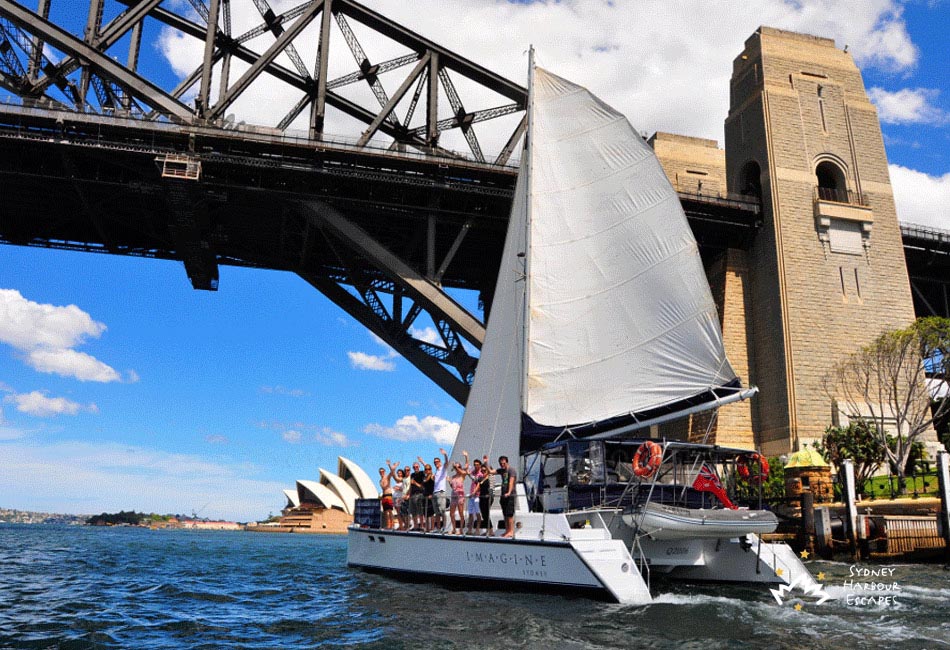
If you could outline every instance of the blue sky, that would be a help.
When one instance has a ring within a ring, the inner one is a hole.
[[[291,274],[222,267],[219,292],[195,292],[179,263],[3,246],[0,250],[0,507],[80,513],[131,509],[252,520],[280,510],[283,490],[299,479],[315,479],[320,466],[334,471],[338,454],[354,459],[372,473],[385,457],[409,462],[418,454],[431,458],[442,444],[448,448],[462,408],[302,280]],[[666,130],[721,140],[732,60],[759,23],[832,37],[856,56],[880,112],[901,219],[950,228],[950,75],[946,72],[950,11],[946,1],[784,2],[780,1],[703,3],[705,14],[692,2],[585,2],[531,3],[416,0],[409,4],[377,0],[368,4],[428,37],[515,80],[524,76],[523,50],[533,41],[546,68],[583,83],[623,111],[644,131]],[[195,46],[156,26],[146,32],[142,63],[147,75],[170,89],[194,58]],[[280,119],[252,99],[238,111],[249,122],[273,125]],[[74,3],[54,3],[54,18],[81,28],[86,20]],[[254,21],[251,0],[234,0],[236,23]],[[487,151],[501,136],[481,131]],[[341,118],[327,127],[345,133],[352,129]],[[387,46],[363,41],[370,56]],[[460,297],[474,311],[474,295]],[[272,2],[278,10],[294,3]]]

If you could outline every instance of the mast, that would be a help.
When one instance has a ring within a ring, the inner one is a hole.
[[[521,412],[526,413],[528,409],[527,373],[530,366],[529,360],[530,352],[529,338],[530,324],[530,292],[532,207],[532,187],[531,176],[533,164],[533,118],[535,63],[535,52],[533,45],[529,45],[528,58],[528,94],[526,108],[526,125],[524,145],[524,157],[525,209],[526,216],[524,226],[525,230],[524,239],[526,248],[523,252],[524,270],[523,327],[523,357],[521,395]]]

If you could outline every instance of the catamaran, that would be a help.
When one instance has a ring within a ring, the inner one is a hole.
[[[762,462],[748,450],[662,439],[658,435],[662,424],[750,397],[756,389],[742,387],[725,354],[718,316],[695,242],[676,193],[650,147],[624,117],[585,89],[534,65],[532,53],[529,69],[527,128],[509,226],[482,352],[451,460],[461,462],[463,449],[493,459],[506,455],[518,470],[513,539],[380,529],[378,501],[365,503],[348,531],[348,565],[414,579],[430,579],[597,595],[622,603],[641,605],[652,602],[649,581],[653,571],[690,580],[815,584],[806,568],[786,544],[762,542],[758,534],[774,531],[777,521],[770,511],[733,506],[720,477]]]

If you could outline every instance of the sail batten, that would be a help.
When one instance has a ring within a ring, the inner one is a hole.
[[[479,365],[455,448],[514,456],[522,449],[522,436],[546,435],[573,427],[592,429],[634,426],[639,422],[717,404],[737,392],[738,380],[725,355],[718,316],[695,241],[677,196],[654,153],[625,117],[581,87],[537,67],[529,81],[529,113],[526,141],[494,302]]]

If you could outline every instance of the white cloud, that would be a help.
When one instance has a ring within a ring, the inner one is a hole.
[[[344,434],[325,426],[322,430],[316,433],[316,439],[321,445],[332,447],[346,447],[357,446],[359,443],[352,441]]]
[[[458,432],[459,424],[436,416],[426,416],[421,419],[414,415],[407,415],[398,419],[394,425],[389,427],[374,423],[364,426],[364,432],[381,437],[402,441],[431,440],[444,445],[453,445]]]
[[[104,324],[94,321],[89,314],[74,305],[60,307],[49,304],[41,304],[25,299],[18,290],[0,289],[0,341],[21,350],[40,348],[71,348],[81,343],[87,338],[98,338],[107,329]]]
[[[438,332],[432,327],[428,326],[422,329],[418,329],[410,326],[409,333],[413,338],[435,345],[443,346],[444,342]]]
[[[308,396],[310,393],[302,389],[290,389],[280,385],[275,386],[261,386],[260,392],[266,394],[273,394],[294,397],[301,397]]]
[[[389,357],[385,358],[377,355],[373,355],[357,351],[348,351],[347,354],[350,360],[352,367],[365,370],[382,371],[391,371],[395,370],[395,364]]]
[[[888,91],[878,87],[873,87],[867,90],[871,101],[877,106],[880,120],[884,123],[895,124],[920,124],[939,125],[947,123],[950,118],[948,114],[934,104],[939,95],[939,91],[935,89],[918,88],[912,89],[906,88],[893,92]]]
[[[0,289],[0,342],[5,343],[22,353],[27,364],[39,372],[52,373],[85,381],[106,382],[121,381],[121,376],[114,369],[90,355],[71,349],[91,338],[99,338],[106,329],[105,325],[92,319],[90,315],[73,304],[65,307],[37,303],[24,298],[18,290]]]
[[[950,205],[950,173],[939,176],[933,176],[898,165],[890,165],[889,169],[898,216],[901,222],[917,224],[946,230],[950,230],[950,214],[946,206]]]
[[[119,373],[109,366],[86,353],[70,349],[39,349],[30,351],[26,356],[26,361],[31,367],[40,372],[75,378],[81,381],[90,381],[106,383],[120,381],[121,377]]]
[[[15,404],[18,411],[24,413],[38,417],[52,417],[58,415],[76,415],[81,412],[98,413],[98,408],[93,402],[86,406],[62,397],[50,397],[39,391],[33,391],[28,393],[6,395],[4,402]],[[0,417],[0,423],[2,423],[2,417]]]
[[[300,431],[294,430],[291,429],[283,432],[281,436],[285,441],[293,444],[299,443],[302,439],[302,435]]]
[[[418,0],[397,3],[386,0],[364,0],[368,6],[396,22],[493,71],[524,84],[527,63],[524,52],[531,42],[537,47],[539,64],[580,83],[629,116],[635,127],[648,131],[664,130],[721,140],[733,58],[742,51],[744,40],[762,24],[832,38],[842,47],[846,44],[859,64],[894,71],[910,70],[920,56],[907,31],[899,0],[760,0],[737,11],[737,2],[713,1],[697,12],[695,1],[645,0],[623,3],[606,0],[569,0],[525,3],[502,0]],[[302,94],[264,74],[228,111],[251,124],[274,126]],[[158,45],[180,76],[191,72],[202,58],[203,42],[189,37],[182,39],[166,29]],[[374,64],[404,53],[405,49],[350,21],[365,51]],[[331,37],[330,78],[354,71],[356,66],[335,24]],[[455,81],[467,111],[503,104],[508,101],[481,93],[462,80]],[[250,1],[232,6],[233,31],[236,35],[262,22]],[[327,116],[327,133],[357,137],[364,127],[331,108]],[[499,151],[508,135],[490,122],[474,126],[486,153]],[[312,67],[316,50],[318,26],[312,24],[294,42],[303,60]],[[391,93],[408,72],[408,68],[381,75],[383,86]],[[351,97],[372,98],[365,83],[343,88],[340,92]],[[247,43],[261,53],[274,40],[270,32]],[[447,133],[443,145],[462,149],[465,144],[459,133]],[[296,0],[271,3],[278,13],[294,5]],[[233,82],[247,67],[235,61],[232,72]],[[291,67],[284,54],[277,61]],[[454,28],[444,28],[448,19]]]
[[[123,510],[165,513],[187,512],[208,502],[202,516],[248,521],[262,518],[281,503],[282,483],[250,479],[256,469],[245,465],[233,466],[209,462],[192,455],[171,453],[124,444],[67,441],[44,446],[6,441],[0,448],[0,492],[8,503],[23,503],[32,509],[55,512],[92,513]]]

